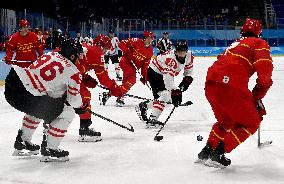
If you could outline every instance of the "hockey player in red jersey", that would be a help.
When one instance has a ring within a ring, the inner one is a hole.
[[[26,20],[20,20],[19,23],[20,30],[12,35],[9,40],[6,47],[6,55],[4,59],[7,64],[13,64],[18,61],[17,65],[24,67],[28,66],[40,56],[43,55],[43,50],[42,46],[39,41],[37,35],[34,33],[29,31],[29,22]],[[13,53],[14,55],[14,50],[16,50],[16,55],[14,59],[17,61],[12,61]],[[20,62],[22,61],[27,61],[25,62]]]
[[[11,70],[6,79],[5,83],[5,98],[9,104],[18,110],[26,113],[21,128],[18,132],[14,146],[15,149],[14,156],[22,156],[35,155],[39,153],[40,146],[31,142],[33,135],[41,120],[44,120],[45,133],[43,137],[41,148],[42,161],[46,162],[51,161],[65,161],[69,160],[68,156],[69,152],[58,148],[67,131],[67,129],[74,117],[74,108],[76,113],[80,114],[86,111],[87,105],[82,103],[82,99],[80,93],[80,85],[82,78],[81,74],[74,64],[81,49],[71,42],[67,41],[63,42],[59,52],[50,52],[38,58],[39,59],[28,67],[24,68],[13,65]]]
[[[123,78],[121,88],[121,97],[117,98],[116,102],[117,106],[123,106],[124,104],[123,98],[122,98],[124,94],[126,94],[136,82],[136,72],[139,72],[141,75],[140,81],[144,84],[148,83],[147,82],[147,70],[150,63],[150,60],[153,55],[153,51],[152,42],[154,38],[154,34],[152,32],[146,31],[143,33],[143,37],[142,39],[134,38],[130,38],[126,40],[122,40],[119,45],[119,47],[123,53],[123,54],[120,61],[120,66],[123,72]],[[103,95],[103,99],[104,103],[110,96],[109,94],[105,93]],[[138,71],[141,69],[141,72]]]
[[[182,92],[186,91],[193,80],[192,76],[193,70],[193,57],[192,53],[188,49],[188,43],[184,40],[180,40],[175,44],[175,49],[164,53],[159,55],[155,58],[153,58],[148,70],[147,76],[149,80],[155,101],[153,102],[141,102],[137,107],[136,105],[136,110],[141,120],[146,123],[146,127],[155,127],[163,124],[157,120],[165,108],[166,102],[172,102],[176,106],[180,105],[182,98]],[[180,86],[175,86],[175,77],[179,74],[181,70],[184,70],[183,79],[179,85]],[[149,107],[152,107],[152,112],[148,119],[147,115],[147,111]]]
[[[259,126],[263,115],[266,114],[261,100],[266,94],[272,84],[272,74],[273,68],[272,59],[270,55],[270,48],[266,41],[260,38],[262,30],[262,25],[258,20],[247,18],[241,30],[241,38],[232,43],[218,58],[216,62],[208,69],[205,86],[205,95],[211,106],[217,120],[213,126],[206,145],[198,155],[199,161],[205,162],[205,165],[216,167],[225,167],[230,165],[231,161],[225,157],[225,153],[229,153],[249,137],[255,133]],[[248,83],[250,78],[255,72],[258,76],[256,84],[251,92],[248,88]]]
[[[91,92],[86,88],[95,88],[97,84],[97,81],[86,73],[92,70],[94,70],[97,77],[100,83],[104,86],[109,89],[112,95],[116,96],[120,95],[116,91],[121,92],[119,87],[114,80],[111,80],[108,75],[108,72],[104,68],[104,53],[111,48],[111,41],[109,37],[101,34],[96,37],[93,42],[93,45],[86,44],[82,44],[84,53],[82,58],[81,56],[76,63],[77,68],[79,69],[83,76],[81,87],[81,94],[83,98],[84,103],[88,104],[88,109],[91,109],[90,101],[91,99]],[[86,112],[80,115],[79,141],[101,141],[101,133],[95,131],[95,129],[88,127],[92,124],[91,117],[91,112]]]

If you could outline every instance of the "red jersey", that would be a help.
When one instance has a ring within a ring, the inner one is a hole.
[[[43,51],[42,46],[38,40],[38,38],[36,34],[32,32],[28,32],[27,35],[23,36],[20,35],[20,32],[16,32],[18,33],[13,34],[7,44],[6,49],[6,53],[5,60],[12,60],[13,54],[14,54],[14,50],[16,50],[16,53],[15,60],[22,61],[34,61],[38,59],[36,58],[42,55],[43,55]],[[20,64],[24,67],[31,65],[28,63],[24,64]]]
[[[260,38],[250,37],[245,37],[235,41],[227,48],[223,54],[219,56],[217,61],[208,69],[206,81],[214,81],[226,84],[234,88],[238,89],[242,91],[248,91],[248,85],[249,79],[256,71],[258,77],[257,81],[257,85],[262,88],[264,93],[260,94],[254,94],[255,98],[258,99],[262,99],[269,88],[272,84],[272,72],[273,68],[272,59],[270,55],[270,48],[266,41]]]
[[[83,79],[84,78],[84,74],[91,70],[94,70],[97,77],[101,84],[108,88],[112,88],[114,84],[113,85],[114,81],[109,78],[108,73],[105,69],[104,66],[104,54],[102,50],[97,46],[95,45],[91,45],[83,43],[82,43],[84,54],[84,55],[83,59],[79,59],[76,63],[76,65],[79,70],[83,75]]]
[[[144,42],[142,39],[133,38],[129,38],[131,39],[123,40],[119,43],[119,47],[124,54],[123,57],[125,57],[125,62],[133,62],[137,69],[140,69],[141,67],[141,72],[143,76],[146,76],[147,70],[150,63],[150,60],[153,55],[153,48],[151,45],[147,47],[145,47]]]

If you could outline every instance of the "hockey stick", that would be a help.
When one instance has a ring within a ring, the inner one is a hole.
[[[164,127],[167,122],[173,113],[176,107],[177,106],[174,106],[171,111],[167,118],[160,129],[159,130],[156,134],[154,138],[155,141],[159,141],[163,139],[163,136],[160,136],[159,134]]]
[[[11,60],[12,64],[11,62],[12,65],[17,65],[17,63],[32,63],[35,61],[31,61],[17,60]],[[0,60],[1,61],[5,62],[6,64],[5,60]]]
[[[147,98],[134,95],[128,94],[127,93],[123,96],[126,96],[139,99],[149,101],[156,101],[158,100],[152,99]],[[193,104],[191,101],[188,101],[184,103],[179,106],[187,106]],[[100,88],[108,90],[109,89],[103,86],[98,84],[98,85]],[[170,102],[158,101],[158,102],[169,104],[173,104]]]
[[[258,146],[257,144],[258,148],[263,148],[261,147],[267,146],[272,144],[272,140],[263,142],[261,142],[260,137],[260,127],[259,125],[258,132]]]
[[[130,97],[144,100],[149,101],[153,101],[169,104],[174,104],[170,102],[159,101],[154,99],[150,99],[143,97],[138,96],[129,94],[126,94],[124,95]],[[178,106],[187,106],[193,104],[192,101],[188,101],[184,103]]]
[[[141,73],[136,66],[132,60],[131,62],[135,68],[136,70],[136,74],[137,72],[140,76],[140,78],[144,78],[143,77]],[[152,91],[152,88],[149,86],[148,81],[145,81],[146,86]]]
[[[101,115],[94,112],[90,110],[89,111],[90,113],[102,119],[110,122],[120,127],[128,130],[129,131],[134,132],[134,128],[128,123],[131,128],[129,128],[112,120]]]

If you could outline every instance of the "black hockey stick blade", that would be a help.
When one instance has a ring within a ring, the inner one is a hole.
[[[193,104],[192,101],[188,101],[184,103],[179,106],[188,106]]]
[[[270,146],[272,143],[271,139],[270,141],[267,141],[259,143],[258,146],[260,148],[267,146]]]
[[[89,110],[90,113],[96,116],[101,118],[102,119],[110,122],[120,127],[128,130],[129,131],[134,132],[134,128],[128,123],[130,127],[130,128],[116,122],[112,120],[101,115],[96,113]]]

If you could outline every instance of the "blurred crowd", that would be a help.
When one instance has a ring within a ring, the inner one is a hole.
[[[78,30],[76,33],[76,37],[72,38],[71,37],[69,32],[64,32],[60,29],[55,29],[51,28],[48,30],[43,31],[42,29],[38,28],[32,28],[30,31],[34,32],[37,36],[39,41],[42,45],[43,49],[54,49],[60,45],[64,40],[68,40],[73,39],[77,42],[84,43],[82,42],[88,43],[92,43],[93,40],[89,33],[86,37],[82,37],[80,32]],[[0,51],[5,51],[6,45],[6,44],[9,40],[11,35],[6,35],[2,32],[0,32]],[[18,31],[19,30],[15,30],[14,33]]]

